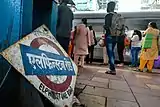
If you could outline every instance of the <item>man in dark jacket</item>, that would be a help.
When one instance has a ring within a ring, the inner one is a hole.
[[[62,1],[59,6],[58,9],[58,15],[57,28],[57,32],[56,36],[57,40],[66,52],[68,52],[68,49],[70,38],[72,26],[73,17],[73,13],[69,7],[66,5],[70,3],[70,0],[62,0]]]
[[[114,64],[115,57],[114,54],[114,50],[116,43],[116,38],[118,37],[111,35],[111,33],[110,29],[112,24],[112,20],[113,14],[112,14],[114,11],[116,4],[115,2],[109,2],[107,5],[107,11],[108,13],[105,17],[105,23],[104,28],[106,32],[105,36],[106,44],[107,52],[109,60],[110,70],[105,73],[109,74],[116,75],[115,64],[114,66],[115,62]]]

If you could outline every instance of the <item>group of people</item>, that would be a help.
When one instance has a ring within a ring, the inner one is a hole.
[[[115,62],[114,50],[116,43],[117,45],[118,53],[120,62],[122,62],[117,66],[123,66],[124,62],[123,52],[125,45],[125,41],[124,41],[126,38],[129,39],[130,43],[132,60],[131,62],[132,62],[130,66],[132,67],[138,67],[138,69],[137,68],[134,70],[138,71],[143,72],[145,65],[147,65],[147,72],[152,72],[152,70],[154,63],[154,61],[157,57],[158,59],[159,43],[158,45],[159,35],[160,31],[159,31],[157,26],[155,22],[150,22],[146,31],[142,34],[143,33],[142,32],[138,30],[134,30],[133,36],[130,38],[125,37],[125,33],[124,25],[123,21],[119,19],[117,22],[114,20],[116,19],[115,17],[117,13],[115,11],[114,13],[115,4],[116,6],[115,2],[109,2],[107,7],[107,11],[108,13],[105,17],[105,23],[104,28],[106,32],[105,33],[105,37],[104,41],[106,45],[107,52],[109,61],[110,70],[105,72],[108,74],[116,75]],[[117,28],[115,29],[114,30],[115,25],[111,25],[115,23],[114,22],[117,24],[120,24],[120,29],[118,29],[117,25],[116,26]],[[140,63],[139,68],[138,65],[138,57],[140,51]],[[142,36],[143,34],[144,39],[142,41]]]
[[[70,46],[71,46],[68,51],[69,55],[74,59],[74,61],[78,66],[82,67],[84,66],[84,62],[86,58],[86,63],[91,63],[93,62],[93,58],[94,46],[97,45],[97,42],[94,30],[93,30],[92,26],[87,26],[87,19],[85,18],[83,18],[81,23],[74,27],[76,28],[72,31],[71,38]]]
[[[73,14],[71,10],[66,5],[68,0],[64,0],[64,2],[59,6],[59,10],[57,26],[57,39],[58,41],[64,49],[74,60],[74,61],[77,65],[78,66],[83,67],[85,59],[86,59],[86,63],[92,63],[93,59],[93,55],[94,47],[97,43],[94,30],[93,30],[92,26],[88,26],[87,19],[83,18],[81,23],[76,26],[75,26],[74,30],[71,31],[72,28]],[[114,11],[116,4],[115,2],[109,2],[107,5],[107,13],[108,13],[105,17],[105,23],[103,27],[105,32],[104,35],[104,41],[105,45],[104,49],[106,52],[108,56],[108,62],[109,66],[110,70],[105,72],[108,74],[116,75],[114,49],[117,43],[117,45],[118,53],[120,62],[121,63],[116,66],[123,66],[124,62],[123,51],[125,47],[125,43],[124,41],[126,38],[124,21],[120,14],[119,14],[115,12]],[[130,67],[138,67],[138,56],[140,51],[140,63],[139,67],[137,71],[143,71],[144,68],[147,63],[147,72],[151,72],[153,67],[154,61],[158,56],[158,41],[159,31],[155,22],[150,22],[147,29],[143,34],[138,30],[134,30],[133,36],[131,38],[127,38],[130,42],[131,53],[132,59]],[[150,47],[145,47],[146,43],[151,43]],[[105,60],[107,56],[104,55]],[[105,65],[107,62],[105,61],[104,61]],[[144,38],[144,40],[141,39]],[[148,37],[149,34],[149,39]]]
[[[71,9],[66,5],[70,3],[69,0],[62,0],[58,8],[58,14],[57,27],[57,31],[56,38],[57,40],[66,52],[73,58],[75,63],[80,66],[83,67],[84,65],[84,61],[86,57],[86,62],[89,63],[89,62],[92,63],[93,59],[93,55],[94,47],[97,43],[95,36],[95,33],[92,27],[93,26],[88,26],[86,18],[83,18],[81,23],[75,27],[73,31],[71,31],[72,29],[72,22],[74,18],[73,11],[72,13]],[[73,46],[69,48],[69,51],[68,48],[69,46]]]

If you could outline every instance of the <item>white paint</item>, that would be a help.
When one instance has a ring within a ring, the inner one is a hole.
[[[41,50],[49,52],[60,55],[57,50],[49,45],[45,44],[47,45],[42,45],[38,48]]]
[[[47,78],[48,78],[53,82],[59,84],[63,83],[66,79],[68,77],[66,76],[47,76]],[[39,49],[49,52],[60,55],[58,51],[54,48],[49,45],[46,44],[41,46],[40,47]]]

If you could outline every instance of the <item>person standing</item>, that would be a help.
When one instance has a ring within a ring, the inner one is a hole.
[[[88,49],[89,53],[86,58],[86,63],[90,63],[88,62],[92,63],[93,61],[94,50],[94,46],[98,45],[97,44],[96,35],[95,37],[95,32],[92,27],[93,26],[89,26],[90,34],[91,46],[88,47]]]
[[[119,37],[120,33],[120,29],[122,29],[122,25],[120,25],[120,21],[121,21],[120,19],[121,15],[120,15],[115,12],[114,11],[116,4],[115,2],[109,2],[107,5],[107,10],[108,14],[105,17],[105,23],[104,28],[106,32],[105,36],[106,46],[108,56],[109,60],[110,70],[105,72],[108,74],[116,75],[115,63],[115,59],[114,50],[116,44],[117,38],[118,35]]]
[[[117,50],[120,63],[116,65],[118,66],[116,67],[123,67],[124,65],[124,55],[123,54],[125,47],[124,41],[126,36],[125,31],[125,27],[123,27],[121,35],[117,37]]]
[[[101,65],[108,65],[108,57],[106,47],[105,45],[103,48],[103,64]],[[105,34],[104,35],[103,33],[102,38],[105,39]],[[104,34],[104,31],[103,32]]]
[[[147,65],[147,72],[151,73],[152,71],[153,66],[154,64],[154,60],[158,58],[158,37],[160,33],[159,29],[158,28],[156,23],[154,22],[150,22],[148,25],[148,27],[146,31],[144,33],[145,37],[141,52],[140,57],[140,65],[138,71],[143,72],[145,65]],[[145,45],[146,43],[146,47]],[[145,41],[146,40],[148,41]]]
[[[108,65],[108,59],[106,47],[103,47],[103,65]]]
[[[78,66],[78,65],[79,59],[80,57],[80,64],[79,66],[82,67],[84,66],[84,62],[85,56],[89,54],[88,50],[88,46],[91,46],[90,35],[90,31],[88,27],[87,26],[87,20],[88,19],[84,18],[82,19],[82,23],[78,25],[77,24],[77,29],[76,34],[74,38],[74,61],[77,66]]]
[[[70,40],[70,38],[72,27],[72,22],[74,18],[73,13],[69,7],[66,5],[69,4],[70,0],[62,0],[62,1],[58,7],[58,15],[57,26],[56,30],[57,28],[56,38],[57,40],[66,52],[68,52],[68,48]]]
[[[141,49],[141,47],[142,33],[140,31],[136,30],[134,30],[133,36],[131,38],[131,48],[132,62],[131,60],[132,64],[131,63],[130,67],[137,67],[138,65],[138,55]]]

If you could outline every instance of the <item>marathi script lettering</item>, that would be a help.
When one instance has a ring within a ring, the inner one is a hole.
[[[72,71],[74,70],[72,65],[71,61],[66,60],[62,60],[56,59],[48,58],[46,54],[42,53],[41,52],[41,56],[35,55],[36,54],[26,53],[26,55],[28,58],[29,62],[33,67],[33,69],[37,69],[37,67],[40,69],[56,69],[60,71],[64,71],[65,70]]]

